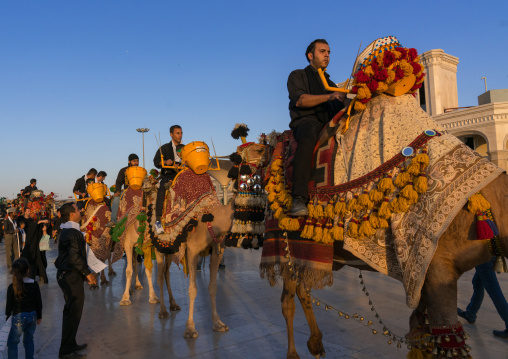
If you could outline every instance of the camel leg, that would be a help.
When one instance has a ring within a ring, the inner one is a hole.
[[[294,316],[295,312],[295,305],[294,298],[296,291],[296,280],[284,279],[282,297],[281,295],[282,311],[283,315],[286,321],[287,329],[288,340],[288,344],[287,359],[299,359],[296,349],[294,340],[293,323]]]
[[[176,302],[172,293],[170,282],[170,274],[169,270],[172,263],[172,255],[164,255],[165,259],[164,274],[169,298],[170,310],[173,311],[177,311],[181,309],[179,305]]]
[[[139,278],[137,270],[137,266],[138,264],[137,259],[138,255],[137,252],[133,251],[130,252],[133,252],[133,258],[132,260],[134,273],[135,279],[135,288],[136,290],[140,290],[144,288],[139,280]]]
[[[210,261],[210,273],[209,292],[211,304],[213,329],[215,331],[222,332],[229,331],[229,327],[221,321],[217,312],[216,304],[217,282],[217,278],[218,268],[221,260],[223,256],[223,253],[220,253],[220,249],[217,245],[212,251]]]
[[[132,247],[128,247],[130,248],[125,248],[126,260],[127,263],[126,268],[126,286],[121,302],[120,300],[120,305],[129,305],[131,304],[130,297],[130,289],[132,281],[133,267],[133,262]]]
[[[152,269],[147,269],[149,268],[145,267],[145,273],[147,278],[149,289],[149,303],[154,304],[159,303],[159,299],[156,295],[153,287],[152,274]]]
[[[160,318],[168,318],[169,314],[166,308],[164,301],[164,285],[163,280],[165,267],[165,255],[161,253],[158,251],[156,251],[156,258],[158,270],[157,271],[157,282],[159,286],[160,290],[160,308],[158,316]]]
[[[308,348],[310,353],[316,358],[325,357],[325,352],[322,341],[322,334],[317,324],[313,310],[312,305],[310,294],[310,289],[307,293],[303,284],[299,283],[296,288],[296,293],[299,299],[305,314],[309,327],[311,331],[311,335],[307,343]]]
[[[189,314],[188,319],[186,323],[186,329],[184,333],[184,338],[190,339],[193,338],[197,338],[199,334],[195,328],[195,324],[193,318],[194,304],[197,293],[196,277],[197,271],[198,252],[192,252],[190,247],[186,252],[189,269]]]
[[[90,284],[89,287],[90,290],[94,290],[99,288],[98,285],[94,284]],[[96,279],[99,278],[100,274],[98,273],[95,274]]]
[[[110,257],[108,260],[108,277],[116,276],[117,274],[114,270],[112,266],[112,261]]]
[[[100,282],[101,286],[104,285],[108,285],[109,283],[109,282],[106,277],[105,272],[105,270],[102,270],[100,273]]]

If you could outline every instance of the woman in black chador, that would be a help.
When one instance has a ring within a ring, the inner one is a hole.
[[[39,243],[43,235],[43,228],[45,225],[50,234],[49,221],[50,220],[44,219],[37,222],[28,222],[25,229],[26,233],[26,243],[20,255],[28,260],[30,267],[30,272],[29,276],[33,279],[39,275],[41,283],[48,283],[48,279],[46,271],[47,263],[45,253],[40,251]]]

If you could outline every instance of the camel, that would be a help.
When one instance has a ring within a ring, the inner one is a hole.
[[[457,309],[457,282],[461,275],[478,265],[491,260],[492,256],[485,241],[476,241],[475,224],[475,216],[464,206],[441,237],[436,251],[428,269],[419,306],[413,312],[409,321],[410,330],[414,332],[418,325],[425,325],[423,313],[427,313],[429,323],[434,326],[445,325],[458,322]],[[283,288],[281,300],[283,315],[286,321],[288,337],[288,346],[287,357],[292,359],[299,358],[295,346],[293,332],[293,320],[295,312],[295,305],[294,298],[296,294],[303,308],[310,330],[310,335],[307,345],[310,353],[316,358],[325,357],[325,352],[322,341],[322,334],[315,319],[310,294],[310,288],[304,288],[304,286],[288,276],[283,279]],[[502,174],[481,190],[484,197],[490,202],[499,230],[503,253],[508,253],[508,207],[505,200],[508,183],[508,178],[507,174]]]

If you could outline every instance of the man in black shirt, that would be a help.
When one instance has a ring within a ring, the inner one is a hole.
[[[89,179],[93,179],[94,181],[97,174],[97,170],[95,168],[91,168],[86,175],[83,176],[77,179],[73,188],[73,193],[77,195],[79,199],[82,199],[88,197],[88,193],[86,192],[86,188],[87,186],[86,181]],[[77,204],[78,209],[83,209],[85,205],[85,201],[78,201]]]
[[[36,179],[32,178],[30,181],[30,185],[26,186],[22,191],[21,194],[24,200],[24,208],[27,208],[28,201],[32,192],[32,191],[37,190],[36,183]]]
[[[84,291],[83,284],[85,280],[90,284],[97,284],[95,276],[88,268],[86,253],[86,242],[80,230],[80,226],[81,214],[75,203],[66,203],[60,209],[63,221],[62,230],[60,237],[58,248],[58,256],[55,262],[57,270],[57,281],[64,294],[65,304],[63,312],[63,319],[61,345],[59,351],[59,358],[67,359],[86,358],[86,355],[82,355],[76,352],[87,347],[86,343],[78,345],[76,341],[76,336],[82,314],[84,301]]]
[[[292,191],[293,201],[292,214],[296,216],[304,216],[308,214],[306,204],[308,200],[308,183],[310,179],[311,171],[312,154],[322,128],[344,107],[343,103],[346,96],[344,93],[330,92],[325,89],[322,83],[317,70],[320,68],[325,70],[329,62],[330,49],[325,39],[316,39],[306,49],[306,59],[311,64],[304,69],[294,71],[289,75],[287,85],[289,94],[290,127],[298,144],[293,164],[293,187]],[[329,86],[334,87],[337,86],[329,79],[329,75],[325,73]]]
[[[157,194],[156,207],[156,212],[155,210],[156,217],[155,228],[158,234],[160,234],[164,232],[161,222],[162,215],[166,190],[166,184],[173,180],[177,173],[176,169],[162,168],[161,159],[161,152],[164,159],[164,164],[168,166],[181,163],[181,160],[177,151],[177,147],[180,147],[183,135],[182,128],[178,125],[174,125],[170,127],[170,135],[173,140],[166,144],[157,150],[153,160],[155,166],[161,170],[161,177]]]
[[[128,183],[126,183],[126,178],[125,173],[127,168],[133,166],[139,166],[139,157],[135,154],[130,154],[128,158],[128,165],[120,170],[117,177],[115,185],[115,191],[111,205],[112,209],[111,210],[111,221],[104,226],[108,227],[112,227],[116,225],[117,220],[117,216],[120,203],[120,197],[122,193],[122,187],[127,190],[128,186]]]

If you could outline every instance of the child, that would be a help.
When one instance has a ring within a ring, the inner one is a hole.
[[[15,260],[12,266],[13,279],[7,290],[6,315],[8,319],[12,314],[12,326],[7,340],[8,354],[8,359],[14,359],[18,358],[18,344],[23,333],[23,343],[25,350],[25,359],[32,359],[34,355],[34,346],[33,335],[36,328],[36,323],[41,324],[42,312],[42,304],[41,295],[38,283],[28,277],[29,271],[29,266],[28,261],[24,258],[20,258]]]

